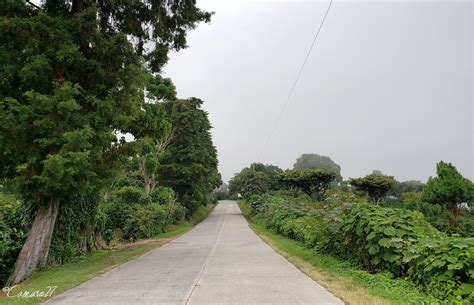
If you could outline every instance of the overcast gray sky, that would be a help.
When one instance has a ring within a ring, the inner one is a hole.
[[[298,84],[269,145],[265,146],[327,6],[329,1],[221,1],[197,0],[200,7],[215,12],[211,24],[202,24],[188,35],[189,48],[173,55],[164,71],[175,83],[180,97],[200,96],[214,126],[212,133],[219,157],[219,167],[225,181],[253,161],[275,164],[283,168],[291,167],[301,153],[316,153],[330,156],[335,162],[341,165],[343,178],[363,176],[376,168],[401,180],[417,179],[423,181],[435,173],[435,163],[441,160],[452,162],[465,176],[474,179],[473,149],[473,5],[471,1],[345,1],[335,0]]]

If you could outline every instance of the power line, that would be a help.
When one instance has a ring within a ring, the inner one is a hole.
[[[292,95],[301,76],[302,72],[311,53],[317,39],[326,19],[333,2],[333,0],[331,0],[327,8],[323,18],[315,35],[313,39],[312,43],[300,68],[297,77],[294,82],[284,103],[275,125],[270,134],[262,150],[263,151],[267,147],[277,128],[280,122],[288,104]]]

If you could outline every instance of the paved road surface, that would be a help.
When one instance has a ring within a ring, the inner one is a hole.
[[[236,203],[232,201],[221,201],[208,218],[191,231],[166,245],[66,292],[51,300],[48,304],[64,304],[68,305],[81,304],[93,305],[98,304],[187,304],[191,305],[228,304],[310,304],[339,305],[344,303],[306,276],[269,247],[251,230]]]

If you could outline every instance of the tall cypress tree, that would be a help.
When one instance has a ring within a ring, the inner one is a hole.
[[[207,113],[201,108],[203,101],[197,98],[191,98],[187,100],[178,100],[165,102],[164,105],[166,110],[167,118],[171,123],[173,127],[173,137],[170,144],[167,148],[163,157],[160,169],[160,177],[161,183],[174,189],[178,196],[179,201],[184,204],[190,214],[194,212],[200,205],[206,205],[213,190],[222,184],[221,178],[217,168],[218,164],[216,147],[214,147],[210,131],[212,127],[208,119]]]

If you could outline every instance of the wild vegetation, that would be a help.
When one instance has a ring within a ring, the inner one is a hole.
[[[206,218],[209,213],[214,209],[215,204],[209,204],[205,206],[200,206],[190,219],[178,222],[170,226],[166,232],[156,235],[149,239],[140,240],[130,243],[120,243],[114,244],[112,248],[101,249],[94,251],[87,255],[77,256],[68,259],[64,264],[48,266],[32,274],[32,276],[12,289],[10,295],[15,295],[25,291],[35,291],[42,290],[53,283],[55,287],[54,293],[44,298],[14,298],[10,297],[6,294],[0,294],[0,304],[17,305],[25,305],[42,303],[44,301],[93,278],[101,275],[108,270],[157,248],[163,245],[178,236],[188,231],[199,222]]]
[[[168,58],[168,51],[186,48],[186,33],[202,21],[209,22],[211,14],[197,8],[194,1],[120,1],[43,1],[39,4],[17,0],[0,0],[0,72],[2,76],[0,83],[0,147],[2,154],[0,161],[0,285],[20,283],[37,269],[50,264],[62,263],[75,256],[87,254],[112,242],[134,240],[166,231],[170,224],[192,215],[199,207],[213,200],[212,190],[220,185],[220,176],[217,171],[217,158],[209,130],[211,126],[205,112],[201,109],[202,101],[195,98],[181,100],[176,97],[176,90],[171,80],[162,78],[159,73]]]
[[[294,169],[281,172],[276,178],[279,187],[262,193],[240,193],[250,210],[250,217],[255,217],[268,228],[318,253],[325,254],[347,261],[370,273],[390,273],[392,277],[402,279],[414,284],[418,289],[442,303],[470,304],[474,299],[474,215],[471,210],[474,199],[473,183],[460,175],[452,164],[441,162],[437,164],[437,176],[430,179],[421,189],[418,182],[399,183],[392,177],[376,173],[369,176],[335,184],[329,189],[318,187],[329,185],[326,177],[315,175],[304,183],[282,183],[286,177],[305,177],[307,169]],[[238,175],[231,180],[230,189],[237,193],[245,184]],[[314,197],[315,192],[307,192],[312,188],[319,190]],[[325,169],[312,169],[320,174]],[[334,171],[331,179],[336,179]]]

